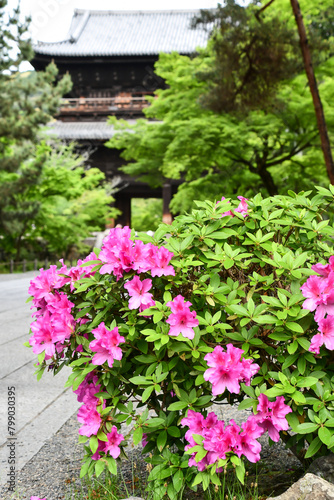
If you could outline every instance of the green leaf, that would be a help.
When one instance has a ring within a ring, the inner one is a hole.
[[[242,484],[244,484],[245,470],[244,462],[242,460],[240,464],[241,465],[236,466],[236,469],[235,469],[237,477],[241,483]]]
[[[80,478],[83,478],[87,473],[90,466],[92,462],[92,460],[88,459],[82,466],[80,472]]]
[[[305,404],[306,402],[306,400],[304,394],[296,390],[296,391],[291,394],[291,397],[296,403],[301,404]]]
[[[152,380],[148,380],[146,377],[142,376],[137,376],[129,379],[130,381],[131,382],[136,385],[150,385],[152,384]]]
[[[154,417],[156,418],[152,418],[146,421],[146,425],[149,427],[155,427],[159,426],[165,422],[165,419],[161,418]]]
[[[179,492],[181,489],[183,485],[183,473],[181,469],[178,469],[174,475],[173,473],[173,477],[172,479],[174,488],[176,492]]]
[[[304,337],[300,337],[296,339],[297,341],[301,346],[301,347],[307,351],[309,351],[308,350],[310,346],[310,341],[308,340]]]
[[[305,423],[303,423],[298,425],[297,428],[297,432],[301,434],[306,434],[311,433],[317,430],[319,426],[317,424],[309,422]]]
[[[301,355],[298,360],[297,365],[298,371],[299,369],[300,374],[304,374],[306,367],[306,360],[304,356],[305,355]]]
[[[178,401],[173,403],[166,409],[169,411],[176,411],[181,410],[187,407],[189,403],[181,401]]]
[[[287,322],[286,325],[286,327],[292,331],[299,333],[303,333],[304,331],[300,324],[293,322]]]
[[[159,435],[157,439],[157,446],[160,452],[161,452],[165,445],[167,441],[167,431],[165,430],[163,430]]]
[[[245,399],[239,403],[238,408],[238,410],[243,410],[248,408],[254,405],[252,404],[257,400],[253,399],[247,398]]]
[[[326,445],[327,445],[330,443],[332,434],[330,430],[328,428],[324,427],[320,427],[318,430],[318,435],[321,441]]]
[[[277,322],[277,318],[275,316],[269,315],[263,314],[265,315],[256,316],[258,317],[253,318],[253,321],[260,324],[274,324]]]
[[[310,376],[311,377],[303,377],[301,380],[297,381],[296,387],[310,387],[314,385],[318,382],[318,379]]]
[[[296,414],[292,412],[286,415],[286,418],[289,424],[293,431],[294,432],[298,432],[297,429],[297,428],[300,423]]]
[[[275,397],[280,396],[286,393],[284,388],[280,388],[276,386],[274,386],[268,390],[264,392],[265,395],[269,397]]]
[[[217,231],[210,234],[210,238],[221,240],[219,239],[227,239],[231,237],[232,236],[237,234],[236,231],[233,230],[225,227],[223,231]]]
[[[240,305],[234,304],[227,306],[227,309],[232,311],[234,313],[239,315],[240,316],[248,316],[249,314],[246,308]]]
[[[198,462],[199,462],[207,455],[208,451],[201,447],[199,451],[197,452],[195,456],[195,461]]]
[[[105,468],[106,464],[107,463],[103,460],[98,460],[95,464],[95,471],[96,477],[99,477]]]
[[[295,354],[287,356],[286,359],[283,364],[282,367],[283,371],[286,367],[287,368],[292,365],[292,364],[296,362],[300,355],[299,353],[295,353]]]
[[[117,464],[114,458],[112,457],[107,457],[108,466],[108,470],[109,470],[111,474],[116,475],[117,475]]]
[[[93,435],[90,439],[89,444],[90,448],[93,453],[93,454],[97,451],[98,445],[98,441],[97,437]]]
[[[143,434],[143,428],[141,427],[137,427],[133,433],[133,443],[135,446],[139,444],[141,442]]]
[[[172,427],[168,427],[167,430],[168,434],[174,437],[180,437],[181,435],[180,429],[179,428],[175,426],[170,426]]]
[[[305,455],[305,458],[308,458],[314,455],[318,452],[322,445],[322,443],[318,436],[314,439],[313,439],[309,446]]]
[[[147,364],[152,363],[157,361],[157,359],[155,355],[149,354],[143,354],[145,355],[140,355],[135,357],[135,360],[141,363]]]
[[[204,395],[206,396],[201,396],[195,401],[194,405],[203,407],[203,406],[208,404],[212,399],[212,396],[210,395]]]
[[[143,392],[142,397],[142,402],[146,402],[148,398],[149,398],[152,393],[154,389],[154,386],[155,385],[147,387]]]

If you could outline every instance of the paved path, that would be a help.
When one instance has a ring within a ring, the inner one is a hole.
[[[64,385],[70,373],[70,369],[66,367],[55,377],[50,373],[45,372],[41,380],[37,382],[34,365],[37,359],[32,350],[23,345],[29,338],[29,327],[31,320],[30,302],[27,304],[29,281],[38,273],[31,272],[23,274],[0,275],[0,408],[0,484],[7,482],[10,469],[9,459],[13,457],[16,471],[20,470],[40,449],[49,437],[55,434],[58,430],[79,407],[75,396],[70,389],[64,389]],[[8,419],[8,387],[15,387],[15,439],[10,439],[7,425]]]

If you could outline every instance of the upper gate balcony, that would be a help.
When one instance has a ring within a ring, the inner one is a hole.
[[[149,106],[148,95],[153,95],[153,92],[121,92],[116,95],[111,97],[90,97],[68,98],[62,99],[61,105],[58,117],[62,119],[70,118],[81,119],[98,119],[99,117],[104,118],[109,115],[126,116],[143,116],[143,109]]]

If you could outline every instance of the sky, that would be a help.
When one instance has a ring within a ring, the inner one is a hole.
[[[33,40],[37,40],[49,42],[60,41],[66,38],[70,24],[74,8],[102,10],[164,10],[212,8],[217,6],[217,0],[169,0],[167,2],[148,0],[20,0],[20,6],[22,14],[26,16],[31,16],[30,32]],[[18,0],[8,0],[8,8],[15,8],[18,4]]]

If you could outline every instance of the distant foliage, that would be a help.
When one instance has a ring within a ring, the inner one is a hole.
[[[137,231],[155,231],[160,224],[162,219],[163,208],[163,204],[161,199],[148,199],[132,198],[131,212],[132,216],[131,223],[131,227]]]

